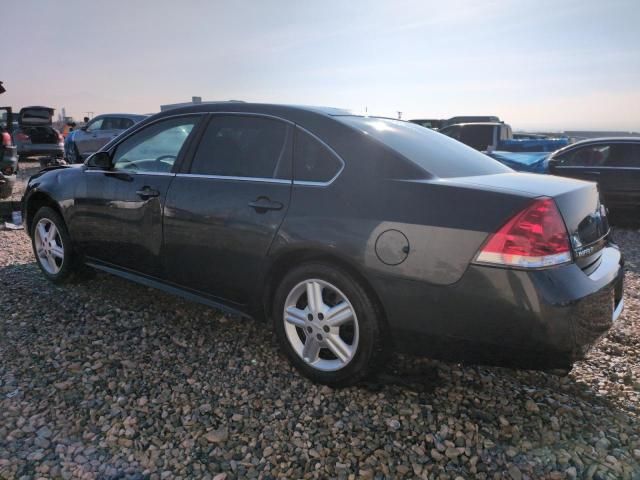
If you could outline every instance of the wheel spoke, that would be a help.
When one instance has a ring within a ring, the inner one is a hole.
[[[50,273],[57,273],[58,269],[59,269],[57,264],[56,264],[54,256],[50,254],[46,255],[46,260],[50,268]]]
[[[62,247],[57,245],[58,244],[54,244],[51,248],[51,252],[53,256],[62,259],[64,258],[64,252]]]
[[[331,334],[326,336],[326,342],[330,350],[344,363],[348,362],[352,355],[352,348],[343,341],[338,334]]]
[[[305,321],[305,315],[304,311],[298,308],[294,307],[288,307],[286,310],[285,319],[287,322],[300,328],[304,328],[306,324]]]
[[[322,286],[317,282],[307,282],[306,287],[308,306],[311,311],[317,313],[323,311],[324,303],[322,297]]]
[[[40,222],[37,226],[37,231],[39,239],[39,240],[44,241],[47,239],[47,232],[44,223]]]
[[[306,339],[302,353],[303,358],[309,363],[313,363],[318,359],[319,349],[320,351],[320,346],[317,340],[313,336],[309,335],[306,338]]]
[[[325,314],[325,318],[326,324],[332,327],[337,327],[344,324],[353,319],[353,311],[351,307],[348,302],[344,301],[330,308]]]
[[[55,239],[57,235],[57,229],[55,225],[56,224],[51,223],[49,229],[48,233],[47,240],[52,242],[56,240]]]

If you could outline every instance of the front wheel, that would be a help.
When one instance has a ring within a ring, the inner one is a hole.
[[[282,349],[294,366],[313,381],[337,387],[357,384],[375,371],[385,358],[385,350],[382,339],[383,318],[376,302],[361,283],[346,271],[339,267],[322,263],[301,265],[285,276],[276,292],[272,315],[276,334]]]
[[[80,269],[70,238],[63,220],[55,210],[49,207],[42,207],[36,213],[32,222],[31,236],[33,249],[38,265],[46,277],[54,283],[62,283],[71,279]]]

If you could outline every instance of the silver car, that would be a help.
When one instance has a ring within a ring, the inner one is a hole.
[[[95,117],[80,129],[74,131],[69,134],[65,143],[65,152],[66,158],[69,163],[80,163],[90,155],[99,150],[103,146],[126,130],[145,118],[145,115],[129,114],[103,114]]]

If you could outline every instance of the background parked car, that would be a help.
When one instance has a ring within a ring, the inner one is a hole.
[[[8,131],[4,128],[0,126],[0,199],[11,196],[16,177],[18,163],[18,159],[16,151],[16,147],[12,145],[11,137]]]
[[[145,118],[145,115],[129,114],[103,114],[95,117],[84,126],[71,132],[67,137],[65,144],[65,158],[71,163],[80,163],[87,157],[100,149],[110,141],[129,128]]]
[[[627,138],[605,138],[586,140],[576,143],[555,152],[549,158],[549,171],[553,174],[597,182],[606,207],[616,213],[628,213],[640,210],[640,138],[634,137]]]
[[[31,106],[22,108],[18,115],[18,127],[13,133],[13,141],[17,148],[17,153],[20,160],[25,159],[31,156],[41,156],[45,155],[62,158],[64,154],[64,140],[61,134],[52,126],[53,108],[41,106]]]

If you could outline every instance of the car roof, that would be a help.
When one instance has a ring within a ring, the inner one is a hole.
[[[353,115],[349,110],[331,107],[282,104],[256,103],[252,103],[232,101],[222,101],[218,102],[206,102],[173,108],[159,113],[158,115],[169,116],[179,114],[198,112],[244,112],[281,114],[290,113],[308,112],[326,116]]]
[[[552,153],[551,157],[555,157],[555,156],[572,149],[587,145],[593,144],[613,142],[628,143],[630,142],[635,143],[640,143],[640,137],[635,137],[632,136],[628,137],[600,137],[581,140],[570,144],[566,146],[559,149]]]
[[[446,128],[454,126],[459,126],[478,125],[493,126],[497,126],[506,125],[502,122],[465,122],[461,123],[457,123],[448,125],[443,128]]]
[[[146,117],[149,115],[145,114],[141,114],[125,113],[105,113],[103,114],[97,115],[97,116],[93,118],[102,117]]]

